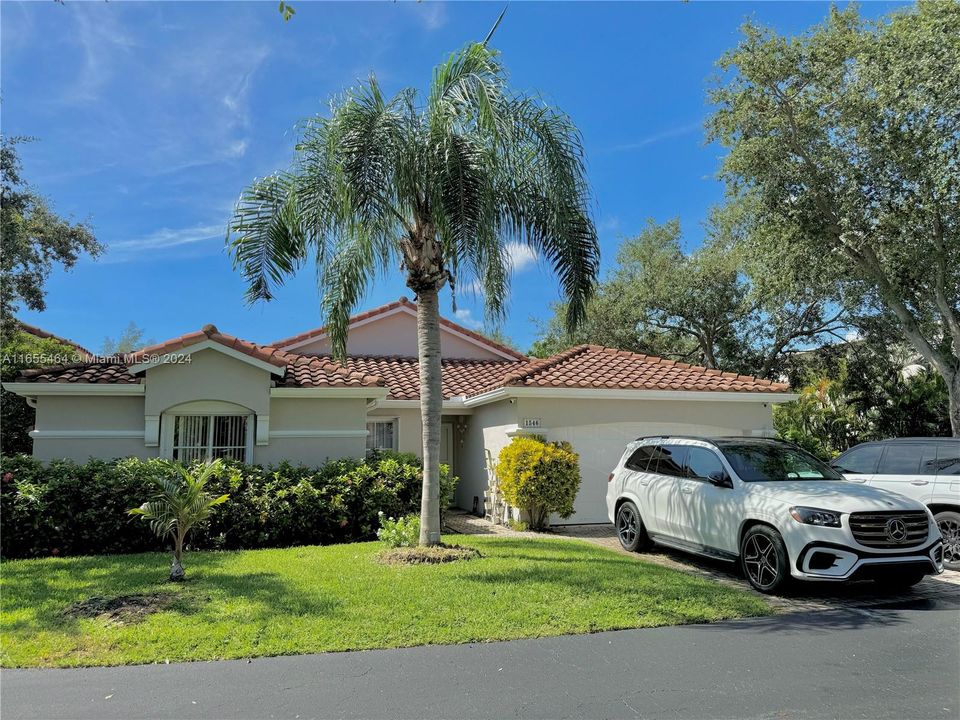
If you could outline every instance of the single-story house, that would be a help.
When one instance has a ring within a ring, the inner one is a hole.
[[[415,304],[405,298],[351,318],[346,364],[333,362],[328,334],[323,327],[261,346],[220,332],[214,325],[122,357],[29,371],[4,387],[27,398],[37,408],[33,455],[41,459],[134,456],[184,459],[225,456],[264,465],[285,460],[314,466],[332,458],[360,456],[373,447],[421,454],[421,434]],[[441,322],[443,375],[442,458],[461,479],[455,499],[459,507],[482,510],[488,479],[487,455],[495,458],[517,433],[534,432],[553,440],[568,440],[580,456],[582,483],[571,522],[606,522],[605,495],[608,475],[627,442],[639,436],[661,433],[761,436],[772,434],[772,405],[795,398],[784,384],[598,346],[577,346],[545,359],[533,359],[444,318]]]

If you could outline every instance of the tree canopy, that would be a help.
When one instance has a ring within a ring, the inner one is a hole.
[[[732,198],[750,197],[756,204],[759,226],[769,228],[750,237],[757,253],[775,259],[781,266],[814,269],[823,283],[830,283],[864,315],[887,319],[947,383],[953,432],[960,436],[960,3],[925,1],[875,22],[860,19],[856,7],[831,11],[827,21],[792,39],[750,22],[743,27],[743,40],[719,61],[723,74],[709,96],[717,109],[709,122],[709,138],[729,148],[721,170]]]
[[[20,306],[37,311],[45,310],[45,283],[55,264],[71,269],[84,252],[95,258],[104,250],[94,236],[90,226],[87,222],[74,223],[55,214],[48,201],[28,184],[22,175],[22,168],[16,145],[28,139],[20,137],[0,137],[0,237],[3,241],[0,256],[0,334],[6,336],[14,328],[14,311]]]
[[[145,332],[132,319],[130,322],[117,338],[105,337],[102,344],[101,353],[104,356],[108,356],[129,353],[154,343],[153,339],[147,340],[144,339]]]
[[[715,211],[707,230],[707,241],[693,252],[685,253],[679,219],[660,224],[650,220],[640,234],[622,242],[614,269],[588,307],[586,324],[574,333],[567,333],[556,318],[548,323],[531,352],[544,356],[578,343],[593,343],[700,364],[708,367],[769,377],[777,373],[786,354],[843,330],[846,311],[823,293],[811,288],[773,282],[766,262],[747,253],[738,234],[742,231],[743,216],[726,209]]]

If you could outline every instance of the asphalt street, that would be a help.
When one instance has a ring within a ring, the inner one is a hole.
[[[812,718],[919,719],[960,717],[960,604],[947,600],[921,600],[881,608],[822,611],[706,625],[632,630],[509,642],[199,663],[65,670],[4,670],[0,676],[0,710],[3,720],[50,718],[124,719],[157,718],[770,718],[785,720]]]

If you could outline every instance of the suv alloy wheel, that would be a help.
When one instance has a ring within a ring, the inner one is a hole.
[[[941,511],[934,516],[943,537],[943,563],[945,568],[952,570],[960,570],[960,513],[952,511]]]
[[[639,511],[635,504],[630,501],[626,501],[619,508],[616,518],[616,531],[622,547],[629,552],[637,552],[649,546],[650,542],[642,521]]]
[[[777,531],[765,525],[755,525],[746,532],[741,543],[741,566],[745,576],[753,588],[764,593],[772,593],[784,587],[790,578],[789,561],[785,544]]]

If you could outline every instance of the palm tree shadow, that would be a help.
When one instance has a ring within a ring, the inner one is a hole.
[[[3,632],[29,631],[44,626],[55,627],[58,631],[78,635],[86,632],[80,618],[69,611],[78,604],[94,598],[108,599],[144,595],[174,596],[158,610],[182,616],[210,613],[210,604],[226,598],[242,599],[245,616],[258,620],[274,619],[277,614],[335,616],[343,603],[333,595],[318,596],[315,588],[308,593],[284,576],[273,572],[231,572],[224,568],[234,552],[207,552],[200,555],[187,554],[184,559],[188,578],[183,582],[170,582],[167,578],[171,556],[168,552],[74,558],[25,564],[3,573],[3,611],[17,610],[16,619],[4,623]]]

